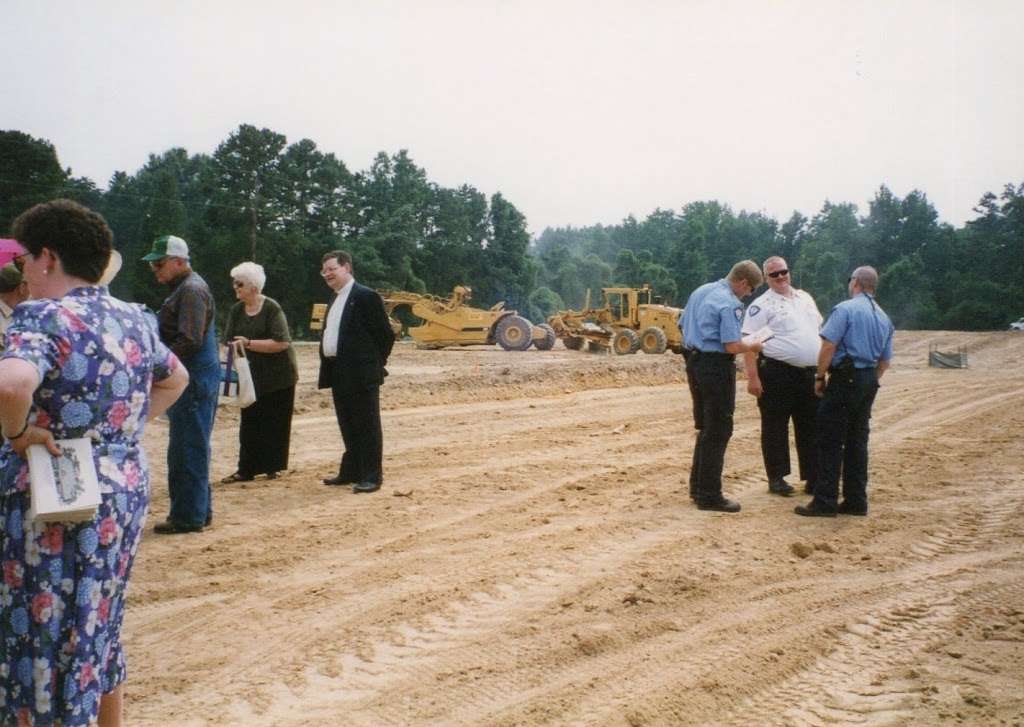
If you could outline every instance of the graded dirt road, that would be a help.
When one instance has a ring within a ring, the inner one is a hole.
[[[408,344],[397,345],[383,397],[386,483],[378,494],[360,495],[319,483],[335,472],[341,444],[328,394],[315,391],[315,347],[300,348],[302,372],[292,439],[291,470],[279,480],[215,486],[215,525],[199,535],[144,538],[131,587],[126,622],[128,724],[141,725],[937,725],[1024,725],[1024,333],[899,332],[893,369],[885,377],[875,406],[871,444],[871,512],[868,518],[803,519],[791,512],[804,499],[769,496],[760,460],[757,407],[740,380],[735,432],[727,454],[725,490],[744,505],[740,515],[699,512],[688,502],[687,485],[693,438],[691,409],[678,355],[611,357],[570,351],[508,353],[495,349],[417,351]],[[153,474],[152,524],[166,516],[165,423],[157,422],[146,433]],[[236,469],[237,412],[219,410],[212,473],[217,480]],[[926,366],[931,341],[947,349],[966,346],[971,368],[939,371]]]

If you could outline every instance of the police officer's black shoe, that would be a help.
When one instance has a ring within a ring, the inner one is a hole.
[[[707,502],[696,501],[698,510],[725,512],[728,513],[735,513],[740,511],[742,506],[737,502],[723,497],[718,500]]]
[[[784,496],[789,496],[793,494],[795,490],[792,486],[787,483],[784,479],[780,477],[769,481],[769,493]]]
[[[807,505],[799,505],[794,508],[795,513],[802,516],[813,517],[836,517],[837,512],[836,509],[829,509],[823,508],[812,499]]]
[[[868,513],[868,509],[866,504],[858,504],[843,500],[845,501],[840,502],[837,508],[837,512],[841,514],[859,516],[866,516]]]

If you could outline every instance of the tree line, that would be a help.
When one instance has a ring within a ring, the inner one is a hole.
[[[695,286],[723,276],[737,259],[784,255],[793,271],[794,284],[811,292],[824,312],[846,296],[846,278],[855,265],[873,264],[881,274],[879,298],[899,328],[978,330],[1004,328],[1023,313],[1012,306],[1009,284],[1024,278],[1024,183],[981,195],[974,218],[958,229],[942,222],[924,192],[915,189],[902,199],[881,185],[862,216],[855,204],[827,202],[811,219],[798,212],[782,223],[762,213],[737,212],[717,201],[690,201],[677,211],[656,209],[641,221],[631,215],[617,225],[548,229],[531,242],[525,216],[499,192],[488,196],[467,183],[453,189],[433,183],[405,150],[391,155],[380,151],[367,170],[352,172],[344,162],[306,138],[290,144],[284,135],[243,123],[210,154],[191,154],[179,147],[151,156],[135,174],[117,171],[104,189],[62,167],[51,143],[18,131],[0,131],[0,231],[32,203],[67,196],[103,213],[112,228],[125,265],[111,289],[118,296],[157,307],[164,294],[141,259],[157,236],[174,233],[188,240],[195,267],[212,286],[222,317],[234,299],[227,271],[245,259],[261,263],[268,273],[266,293],[281,303],[297,336],[306,335],[311,304],[325,300],[328,292],[318,276],[322,253],[339,248],[353,252],[358,280],[373,287],[446,295],[457,283],[472,286],[475,304],[485,308],[502,300],[537,323],[559,309],[582,306],[588,289],[650,283],[665,302],[681,306]]]

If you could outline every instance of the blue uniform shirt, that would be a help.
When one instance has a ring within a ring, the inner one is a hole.
[[[868,293],[860,294],[835,306],[820,333],[821,337],[836,345],[831,364],[836,365],[847,355],[851,357],[856,368],[873,368],[882,360],[890,360],[893,352],[892,345],[894,327],[889,318]]]
[[[741,324],[743,313],[742,302],[735,296],[727,279],[722,279],[718,281],[705,284],[696,289],[689,297],[680,324],[683,333],[684,345],[697,350],[708,352],[725,352],[724,343],[740,341],[741,335]]]

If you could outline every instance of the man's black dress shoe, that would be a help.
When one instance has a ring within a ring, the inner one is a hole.
[[[785,481],[784,478],[778,478],[769,481],[769,493],[784,496],[788,496],[794,493],[794,488]]]
[[[741,507],[739,503],[723,497],[719,500],[708,502],[697,502],[697,507],[700,510],[724,512],[729,513],[735,513],[740,511]]]
[[[379,482],[371,482],[367,481],[358,483],[353,486],[353,492],[358,493],[371,493],[380,489],[381,485]]]
[[[868,513],[868,509],[866,504],[860,505],[854,504],[847,501],[842,501],[837,508],[837,512],[841,514],[859,516],[866,516]]]
[[[355,483],[350,480],[344,480],[340,475],[334,477],[322,479],[324,485],[334,486],[345,485],[351,485]]]
[[[158,534],[182,534],[187,533],[200,532],[204,529],[204,525],[190,525],[170,520],[166,520],[155,525],[154,532]]]
[[[836,517],[837,511],[834,509],[825,509],[815,504],[813,500],[806,505],[799,505],[794,508],[795,513],[802,516],[813,517]]]

